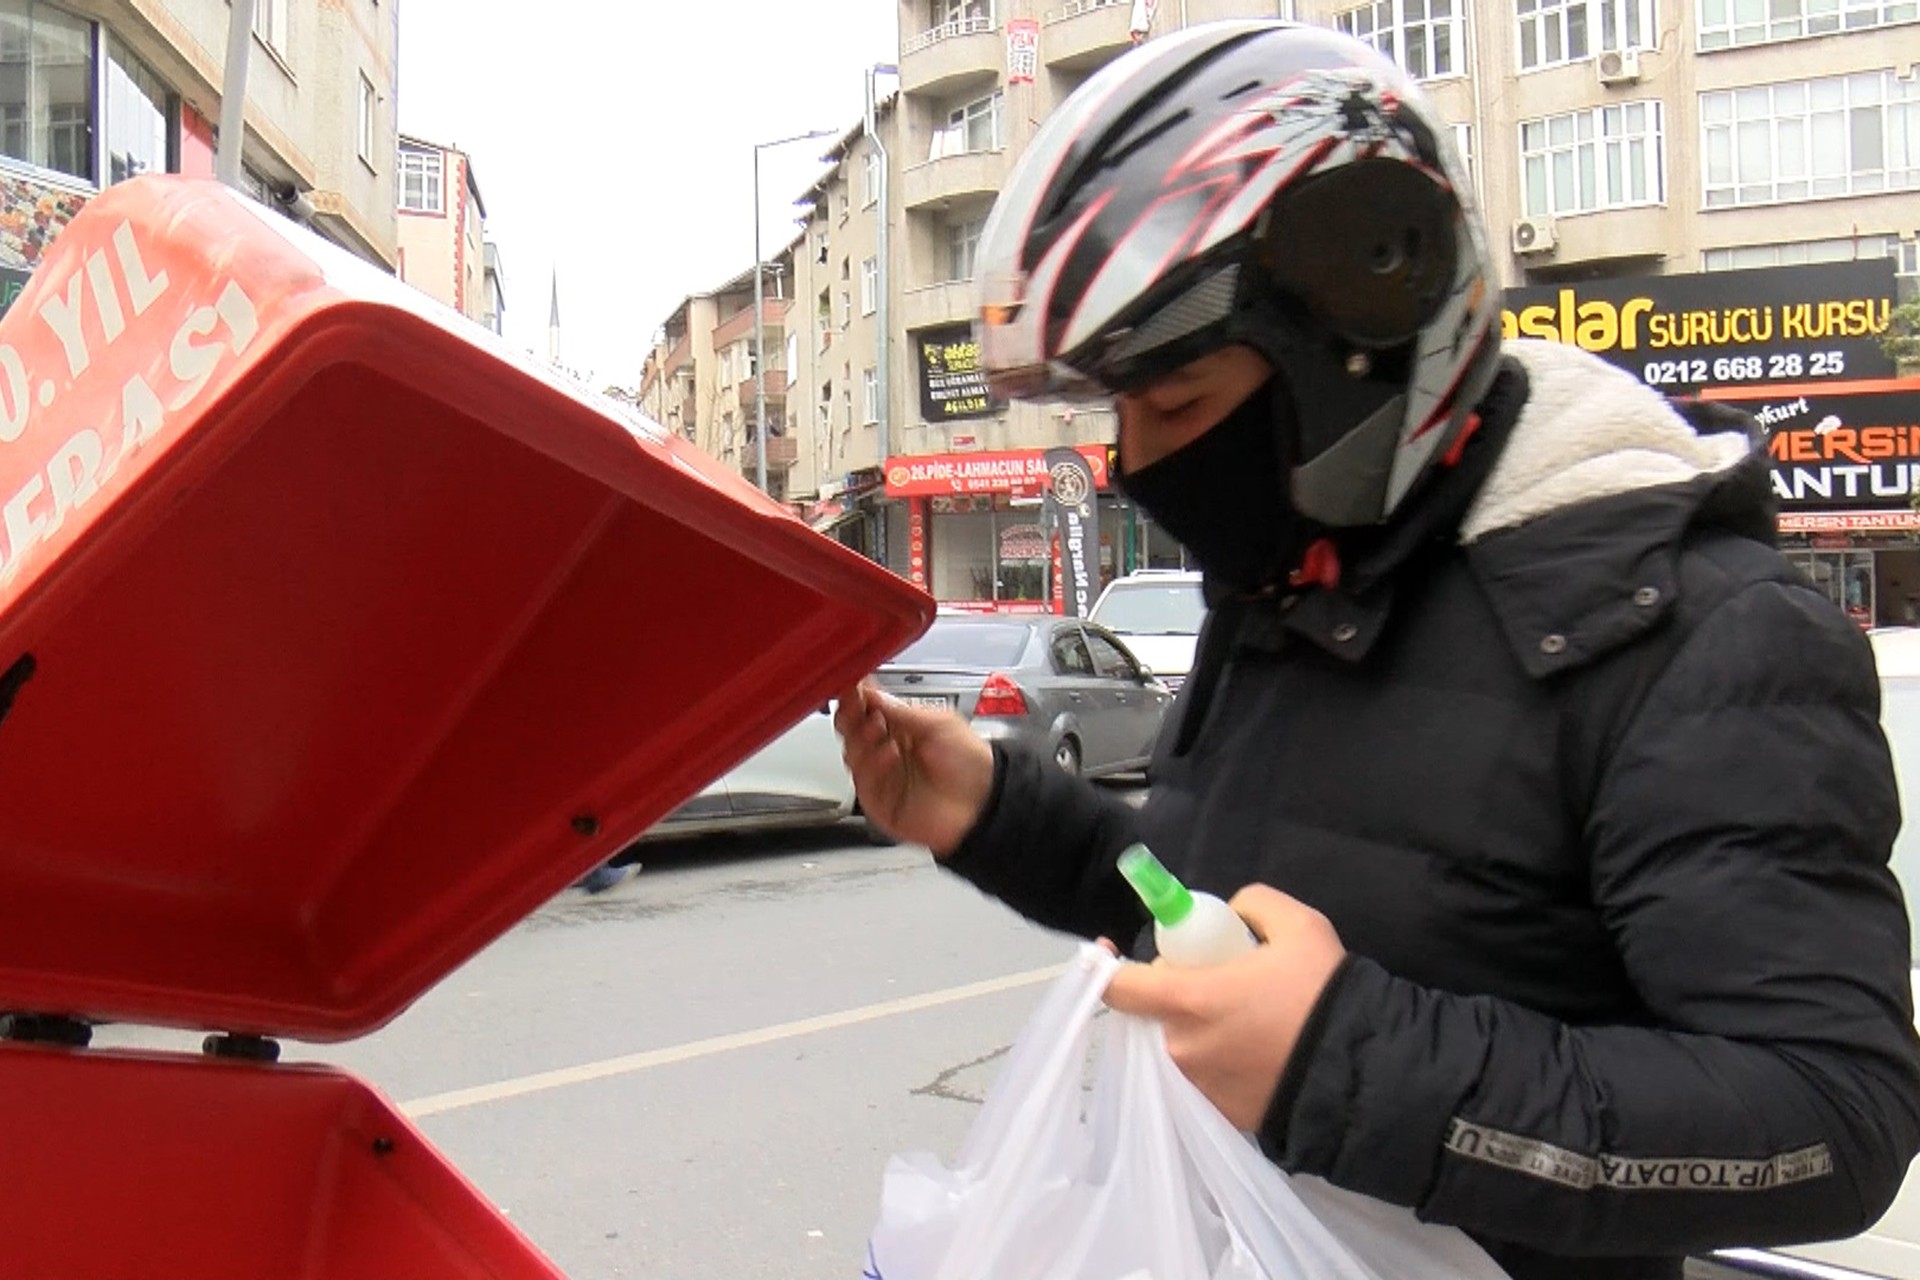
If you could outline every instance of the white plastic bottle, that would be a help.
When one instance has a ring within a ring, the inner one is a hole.
[[[1225,901],[1209,893],[1189,890],[1142,844],[1134,844],[1121,854],[1117,866],[1155,920],[1155,942],[1159,954],[1168,964],[1183,967],[1197,967],[1224,962],[1255,948],[1259,943],[1246,925]]]

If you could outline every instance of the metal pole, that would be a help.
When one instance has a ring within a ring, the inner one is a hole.
[[[250,54],[255,0],[230,0],[230,15],[224,76],[221,88],[221,102],[215,176],[223,183],[237,190],[243,189],[243,157],[245,96]]]
[[[891,65],[876,65],[867,72],[866,130],[880,158],[876,243],[878,266],[878,350],[876,374],[880,389],[879,435],[883,458],[894,453],[891,427],[890,332],[890,266],[889,243],[890,156],[878,130],[878,116],[875,98],[875,78],[880,73],[898,73]]]
[[[760,218],[759,157],[761,147],[756,143],[753,155],[754,258],[754,315],[756,422],[756,485],[763,494],[767,492],[766,460],[765,367],[763,311],[763,283]]]

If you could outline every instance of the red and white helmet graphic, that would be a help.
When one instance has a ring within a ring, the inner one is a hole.
[[[1268,357],[1291,396],[1296,420],[1286,443],[1296,506],[1323,523],[1346,525],[1384,520],[1430,462],[1459,435],[1498,361],[1497,298],[1481,229],[1445,127],[1402,71],[1362,43],[1320,28],[1245,20],[1201,25],[1129,51],[1089,81],[1043,124],[984,227],[975,284],[982,360],[1001,394],[1016,398],[1095,398],[1135,389],[1217,348],[1243,342]]]

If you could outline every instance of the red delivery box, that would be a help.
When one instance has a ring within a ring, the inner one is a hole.
[[[0,1014],[0,1227],[9,1274],[41,1280],[308,1280],[548,1277],[557,1274],[375,1091],[334,1067],[277,1062],[276,1036],[335,1042],[375,1030],[516,921],[926,626],[933,603],[893,575],[829,542],[683,441],[515,357],[494,336],[234,192],[207,182],[146,177],[106,190],[66,229],[0,325]],[[93,1021],[205,1029],[205,1054],[87,1049]]]

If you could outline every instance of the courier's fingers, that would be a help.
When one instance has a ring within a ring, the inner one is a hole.
[[[1270,942],[1302,926],[1314,913],[1312,908],[1292,897],[1267,885],[1256,884],[1244,887],[1231,898],[1230,907],[1243,918],[1261,942]]]
[[[844,732],[846,727],[856,722],[865,713],[863,682],[848,687],[834,695],[836,705],[834,720],[836,728]]]
[[[1105,1003],[1116,1012],[1161,1020],[1180,1015],[1190,1010],[1189,990],[1193,975],[1165,966],[1126,963],[1115,972],[1104,994]]]

